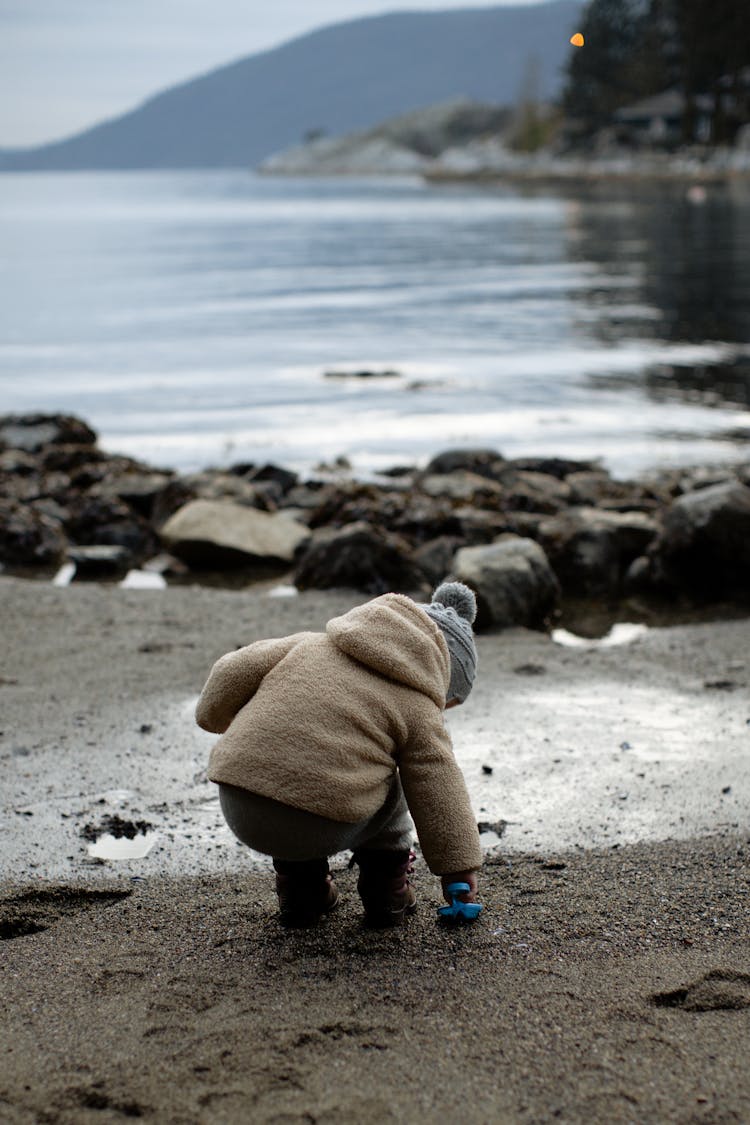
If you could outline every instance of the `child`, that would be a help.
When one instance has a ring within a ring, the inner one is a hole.
[[[474,902],[482,858],[476,822],[443,718],[443,710],[466,700],[476,672],[476,652],[471,625],[477,612],[474,592],[460,583],[442,583],[425,606],[401,594],[385,594],[329,621],[324,633],[303,632],[285,638],[260,641],[221,657],[214,666],[197,704],[196,717],[201,728],[223,734],[210,753],[209,778],[218,784],[222,811],[232,832],[251,848],[273,857],[282,923],[308,926],[334,907],[339,897],[328,867],[328,856],[350,849],[359,868],[358,889],[369,925],[395,925],[416,908],[416,897],[408,878],[413,860],[411,813],[427,865],[442,878],[443,889],[456,880],[470,884],[464,900]]]

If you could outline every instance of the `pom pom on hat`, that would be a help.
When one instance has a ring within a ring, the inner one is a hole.
[[[447,696],[449,702],[453,699],[463,702],[470,693],[476,673],[477,655],[471,626],[476,617],[477,608],[475,595],[470,588],[459,582],[445,582],[438,586],[432,596],[431,604],[421,606],[442,631],[449,651],[451,663],[451,676]]]
[[[448,608],[453,608],[459,616],[465,619],[471,624],[475,621],[477,613],[477,606],[475,594],[469,587],[459,582],[445,582],[438,586],[432,595],[431,602],[440,604]]]

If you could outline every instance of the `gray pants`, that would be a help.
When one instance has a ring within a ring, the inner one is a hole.
[[[382,807],[371,817],[356,823],[339,822],[253,793],[242,788],[224,784],[219,785],[220,804],[228,826],[238,839],[254,850],[278,859],[295,861],[322,858],[357,848],[381,849],[393,851],[409,850],[413,839],[412,822],[397,773]]]

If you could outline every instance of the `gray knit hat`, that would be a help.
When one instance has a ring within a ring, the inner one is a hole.
[[[456,699],[462,702],[469,696],[476,673],[477,655],[472,628],[477,612],[476,599],[472,589],[459,582],[445,582],[437,587],[433,593],[431,603],[422,607],[441,630],[447,643],[451,661],[451,674],[447,700]]]

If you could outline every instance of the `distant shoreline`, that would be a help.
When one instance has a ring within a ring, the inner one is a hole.
[[[483,184],[500,183],[553,185],[571,183],[601,184],[638,182],[668,184],[709,185],[750,182],[750,153],[745,161],[723,166],[709,163],[687,162],[679,159],[657,162],[640,160],[630,163],[616,161],[588,161],[561,159],[548,162],[529,161],[522,165],[503,168],[489,167],[463,171],[447,167],[436,167],[422,171],[423,178],[430,183],[476,183]]]
[[[733,183],[750,183],[750,169],[740,172],[717,172],[713,171],[697,173],[642,170],[617,171],[590,168],[565,171],[548,169],[498,172],[489,170],[475,173],[448,172],[437,170],[423,174],[426,181],[431,183],[492,185],[497,184],[553,186],[564,184],[587,184],[596,185],[637,183],[671,185],[722,185]]]

